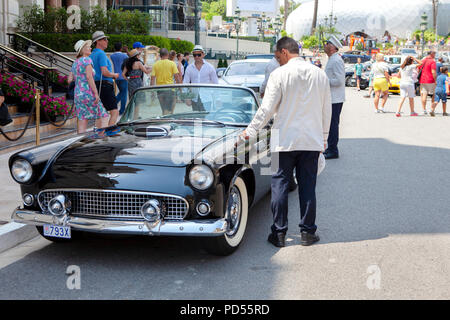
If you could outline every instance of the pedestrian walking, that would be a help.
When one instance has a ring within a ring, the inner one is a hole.
[[[385,113],[385,105],[388,99],[389,95],[390,77],[389,72],[389,68],[387,64],[384,60],[384,54],[378,53],[376,57],[376,62],[372,65],[372,69],[374,78],[373,84],[375,93],[374,104],[376,113]],[[382,101],[381,108],[379,108],[379,101],[382,93]]]
[[[363,66],[361,62],[361,58],[359,58],[358,57],[357,62],[354,67],[356,67],[355,68],[354,72],[357,84],[357,90],[360,91],[360,83],[362,75],[363,70]]]
[[[102,128],[107,126],[108,114],[104,108],[100,99],[94,79],[95,70],[94,69],[92,59],[90,58],[92,41],[90,40],[79,40],[74,46],[77,56],[73,64],[69,75],[68,82],[75,81],[74,96],[74,105],[78,120],[77,133],[83,133],[87,131],[88,120],[96,119],[96,128]]]
[[[129,54],[129,58],[126,61],[122,74],[122,75],[128,82],[128,95],[129,99],[131,99],[135,91],[143,86],[143,77],[144,73],[148,75],[151,71],[149,67],[144,65],[140,59],[140,52],[136,49],[132,49]]]
[[[268,240],[276,247],[285,247],[285,236],[288,229],[288,200],[289,186],[294,168],[299,185],[301,245],[310,245],[320,240],[316,232],[316,195],[315,191],[319,156],[324,150],[327,140],[331,117],[331,101],[329,81],[324,71],[304,61],[299,56],[299,50],[297,42],[293,39],[288,37],[282,37],[277,43],[277,49],[275,55],[281,66],[272,72],[269,78],[261,106],[248,126],[240,135],[240,139],[256,138],[259,131],[273,118],[271,145],[272,165],[276,162],[273,157],[278,157],[279,167],[273,168],[271,187],[272,192],[271,205],[273,216],[273,222]],[[278,137],[275,141],[274,136]]]
[[[169,85],[174,83],[174,78],[176,83],[181,83],[181,81],[178,69],[176,65],[173,61],[169,60],[169,52],[165,47],[160,50],[160,60],[156,62],[153,66],[151,74],[151,85]],[[157,94],[159,100],[163,115],[169,114],[173,113],[173,109],[175,105],[176,101],[176,92],[170,89],[171,90],[159,90]]]
[[[324,50],[329,58],[325,70],[329,80],[331,93],[332,113],[331,124],[329,129],[328,142],[328,147],[325,152],[324,155],[326,159],[335,159],[339,158],[338,141],[339,143],[339,130],[340,116],[345,98],[345,67],[344,62],[338,52],[342,45],[336,37],[332,35],[325,45]]]
[[[370,98],[373,92],[374,88],[373,89],[373,84],[374,76],[372,68],[370,66],[369,79],[368,90],[368,94],[364,96],[366,98]]]
[[[205,52],[202,46],[196,45],[193,50],[194,63],[191,64],[187,67],[183,81],[183,83],[191,83],[214,84],[218,84],[218,79],[215,68],[211,64],[204,60]],[[192,106],[194,111],[209,111],[212,100],[211,97],[203,96],[198,96],[192,100]]]
[[[133,43],[132,49],[136,49],[140,54],[142,54],[145,48],[145,47],[142,43],[138,41],[138,42]]]
[[[108,47],[108,37],[101,31],[95,31],[92,37],[92,41],[95,47],[90,56],[93,62],[95,73],[94,79],[103,105],[110,115],[108,125],[111,126],[116,124],[119,114],[116,97],[114,90],[114,79],[119,79],[119,73],[113,73],[112,63],[108,58],[104,50]]]
[[[443,116],[448,116],[446,109],[447,95],[450,91],[449,85],[448,68],[449,67],[442,67],[440,71],[442,73],[438,76],[436,81],[437,83],[435,94],[435,99],[432,105],[431,111],[430,112],[430,116],[434,117],[435,115],[435,110],[437,105],[441,100],[442,102],[443,112]]]
[[[176,63],[180,73],[181,78],[184,79],[184,70],[183,59],[183,55],[181,53],[177,53],[177,63]]]
[[[179,73],[178,74],[180,78],[180,81],[182,81],[184,72],[183,73],[183,68],[180,63],[179,65],[179,60],[178,60],[176,51],[172,50],[171,50],[169,54],[169,60],[173,61],[176,65],[178,69]],[[175,79],[174,77],[174,81],[175,83]]]
[[[441,69],[444,65],[443,66],[444,61],[443,57],[441,57],[438,60],[437,64],[436,62],[436,72],[437,78],[441,73]]]
[[[185,52],[184,54],[183,61],[184,71],[186,71],[187,66],[188,68],[189,62],[190,52]]]
[[[122,115],[124,113],[127,101],[128,91],[128,81],[123,77],[122,72],[122,67],[124,66],[124,62],[128,59],[128,55],[122,52],[122,43],[116,43],[114,47],[115,47],[115,51],[110,57],[113,64],[114,72],[119,74],[119,78],[115,81],[118,88],[119,92],[116,96],[116,100],[120,103],[119,115]]]
[[[422,65],[419,78],[421,95],[421,99],[423,110],[423,114],[426,115],[427,113],[426,104],[428,95],[432,95],[432,103],[435,99],[436,81],[437,75],[435,58],[436,52],[430,51],[426,57],[422,61]]]
[[[411,56],[408,56],[403,63],[400,68],[399,76],[400,78],[400,94],[401,98],[396,115],[397,117],[401,117],[401,112],[402,106],[406,98],[409,98],[410,108],[410,116],[415,116],[419,115],[414,111],[414,99],[416,95],[414,74],[417,70],[417,66],[422,64],[421,61]],[[416,61],[417,65],[413,63]]]

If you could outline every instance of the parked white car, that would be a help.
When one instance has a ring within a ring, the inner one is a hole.
[[[414,56],[412,57],[418,58],[418,55],[415,49],[411,48],[402,48],[400,52],[401,56],[406,56],[404,57],[410,56]]]
[[[244,60],[239,60],[232,62],[219,79],[219,84],[224,84],[244,86],[249,88],[258,94],[260,86],[264,80],[265,76],[265,69],[267,65],[271,60],[269,59],[248,59]]]

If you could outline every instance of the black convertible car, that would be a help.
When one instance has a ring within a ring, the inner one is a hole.
[[[253,90],[243,87],[212,85],[173,85],[138,89],[134,95],[116,128],[76,136],[67,140],[31,148],[12,155],[8,161],[12,176],[21,186],[23,205],[13,212],[12,219],[16,222],[35,225],[43,237],[56,242],[70,241],[85,232],[158,236],[187,236],[204,237],[202,243],[209,252],[220,255],[231,254],[241,244],[246,228],[249,208],[270,190],[270,129],[253,141],[238,141],[237,136],[249,123],[259,106]]]

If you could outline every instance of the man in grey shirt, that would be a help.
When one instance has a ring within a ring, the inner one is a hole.
[[[328,147],[324,154],[326,159],[335,159],[339,158],[338,144],[339,138],[339,129],[340,115],[345,97],[345,67],[344,62],[338,51],[343,46],[333,34],[330,39],[326,44],[324,48],[326,54],[328,55],[329,59],[325,69],[325,72],[329,78],[331,94],[332,112],[332,116],[328,140]]]

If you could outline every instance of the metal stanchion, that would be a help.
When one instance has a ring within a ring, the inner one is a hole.
[[[36,89],[36,98],[35,96],[36,110],[36,146],[39,146],[40,144],[40,90],[38,89]]]

